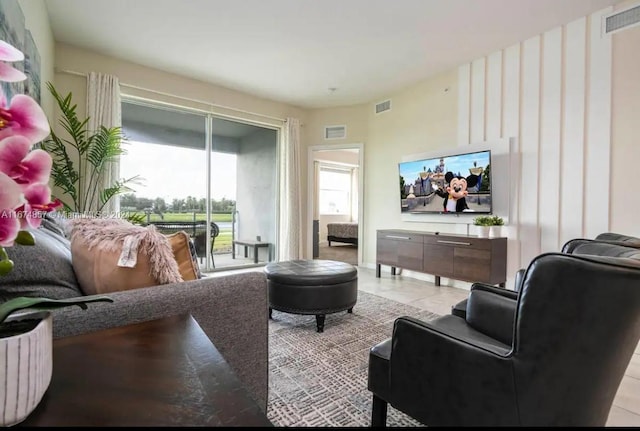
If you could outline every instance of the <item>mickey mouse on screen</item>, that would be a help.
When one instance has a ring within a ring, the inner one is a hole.
[[[450,171],[445,174],[445,180],[448,185],[445,190],[441,189],[436,190],[435,193],[444,199],[443,204],[444,212],[460,212],[471,211],[468,206],[465,199],[468,194],[468,188],[471,188],[477,185],[479,177],[477,175],[471,174],[465,178],[462,176],[456,176]]]

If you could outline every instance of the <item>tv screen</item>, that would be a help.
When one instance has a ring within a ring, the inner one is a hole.
[[[492,213],[491,185],[491,154],[489,150],[474,152],[468,152],[399,163],[401,206],[401,211],[407,213],[437,213],[441,214],[472,213],[485,213]]]

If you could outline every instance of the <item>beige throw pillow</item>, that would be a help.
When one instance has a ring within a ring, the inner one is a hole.
[[[73,268],[83,293],[87,295],[113,292],[183,281],[181,274],[168,238],[156,230],[154,226],[137,226],[121,219],[100,219],[80,218],[69,220],[70,229],[72,260]]]

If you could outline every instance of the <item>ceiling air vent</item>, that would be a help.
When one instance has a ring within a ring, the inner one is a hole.
[[[391,100],[387,100],[382,102],[375,105],[375,113],[378,114],[387,111],[391,109]]]
[[[325,140],[336,139],[342,139],[346,138],[346,126],[344,125],[340,125],[336,126],[325,126]]]
[[[626,9],[614,12],[604,17],[603,26],[604,34],[610,34],[636,26],[640,23],[640,5],[636,5]]]

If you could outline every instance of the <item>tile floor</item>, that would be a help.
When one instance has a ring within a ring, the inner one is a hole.
[[[383,270],[380,278],[375,278],[375,270],[362,267],[358,267],[358,285],[360,290],[430,311],[441,315],[450,313],[450,307],[468,296],[468,291],[460,288],[445,286],[436,286],[432,283],[401,275],[393,276]],[[614,401],[607,424],[610,427],[640,427],[640,343],[631,360]],[[262,271],[262,267],[243,270]],[[214,275],[223,275],[230,272],[218,272]]]

